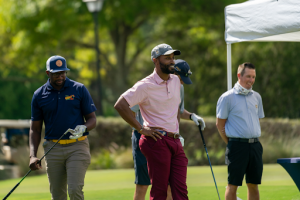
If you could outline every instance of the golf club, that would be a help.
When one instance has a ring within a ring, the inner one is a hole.
[[[218,189],[214,175],[212,167],[208,153],[206,146],[206,144],[202,133],[201,126],[202,125],[198,125],[198,126],[201,136],[203,143],[207,156],[210,166],[211,170],[215,185],[216,189],[218,194],[219,200],[221,200],[220,197]]]
[[[74,132],[74,130],[72,129],[68,129],[57,141],[43,156],[37,163],[40,163],[42,160],[49,152],[63,137],[65,135],[69,132]],[[10,195],[20,184],[25,178],[32,170],[30,169],[26,174],[14,187],[3,199],[4,200],[6,200]]]

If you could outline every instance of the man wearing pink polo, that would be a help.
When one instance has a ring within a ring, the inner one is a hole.
[[[186,157],[179,139],[179,124],[180,114],[179,110],[180,98],[180,82],[179,77],[170,73],[174,73],[174,67],[175,61],[174,55],[180,55],[180,50],[173,50],[171,46],[166,44],[160,44],[153,48],[151,52],[151,58],[155,66],[153,73],[135,84],[134,86],[123,93],[114,106],[123,119],[142,134],[139,144],[141,150],[147,159],[149,175],[152,185],[150,196],[150,200],[166,200],[167,194],[168,183],[170,184],[172,193],[173,200],[188,200],[187,192],[186,179],[188,159]],[[141,113],[144,121],[143,127],[135,118],[129,108],[139,103]]]

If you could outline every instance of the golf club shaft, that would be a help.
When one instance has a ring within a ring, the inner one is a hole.
[[[214,175],[210,159],[208,153],[206,146],[206,145],[203,134],[202,135],[201,125],[198,126],[200,133],[203,143],[207,156],[210,166],[211,170],[215,185],[216,189],[218,194],[219,200],[221,200],[220,197],[216,181]]]
[[[25,178],[32,170],[30,169],[26,174],[14,187],[3,199],[4,200],[6,200],[10,195],[20,184]],[[63,137],[65,135],[71,130],[69,128],[57,141],[43,156],[37,163],[37,164],[41,163],[42,160],[49,152]]]
[[[26,174],[14,187],[3,199],[4,200],[6,200],[10,195],[20,184],[25,178],[32,170],[30,169]]]

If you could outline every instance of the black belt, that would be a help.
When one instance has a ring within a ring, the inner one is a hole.
[[[252,138],[248,139],[242,138],[229,138],[229,141],[236,141],[240,142],[253,143],[259,142],[259,138]]]

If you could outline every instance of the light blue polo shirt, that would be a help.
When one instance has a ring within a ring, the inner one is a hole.
[[[134,105],[136,106],[131,107],[131,110],[136,113],[136,120],[142,125],[143,125],[143,121],[144,123],[140,110],[139,105]],[[180,94],[181,101],[179,105],[180,111],[180,113],[183,113],[184,109],[184,87],[181,83]],[[136,129],[132,127],[133,131],[134,130]]]
[[[257,138],[261,136],[261,129],[259,119],[264,118],[264,114],[262,100],[261,95],[253,90],[246,95],[240,95],[234,87],[232,89],[224,93],[219,99],[217,105],[217,111],[216,109],[217,118],[222,119],[227,119],[225,126],[226,137],[239,138]]]

